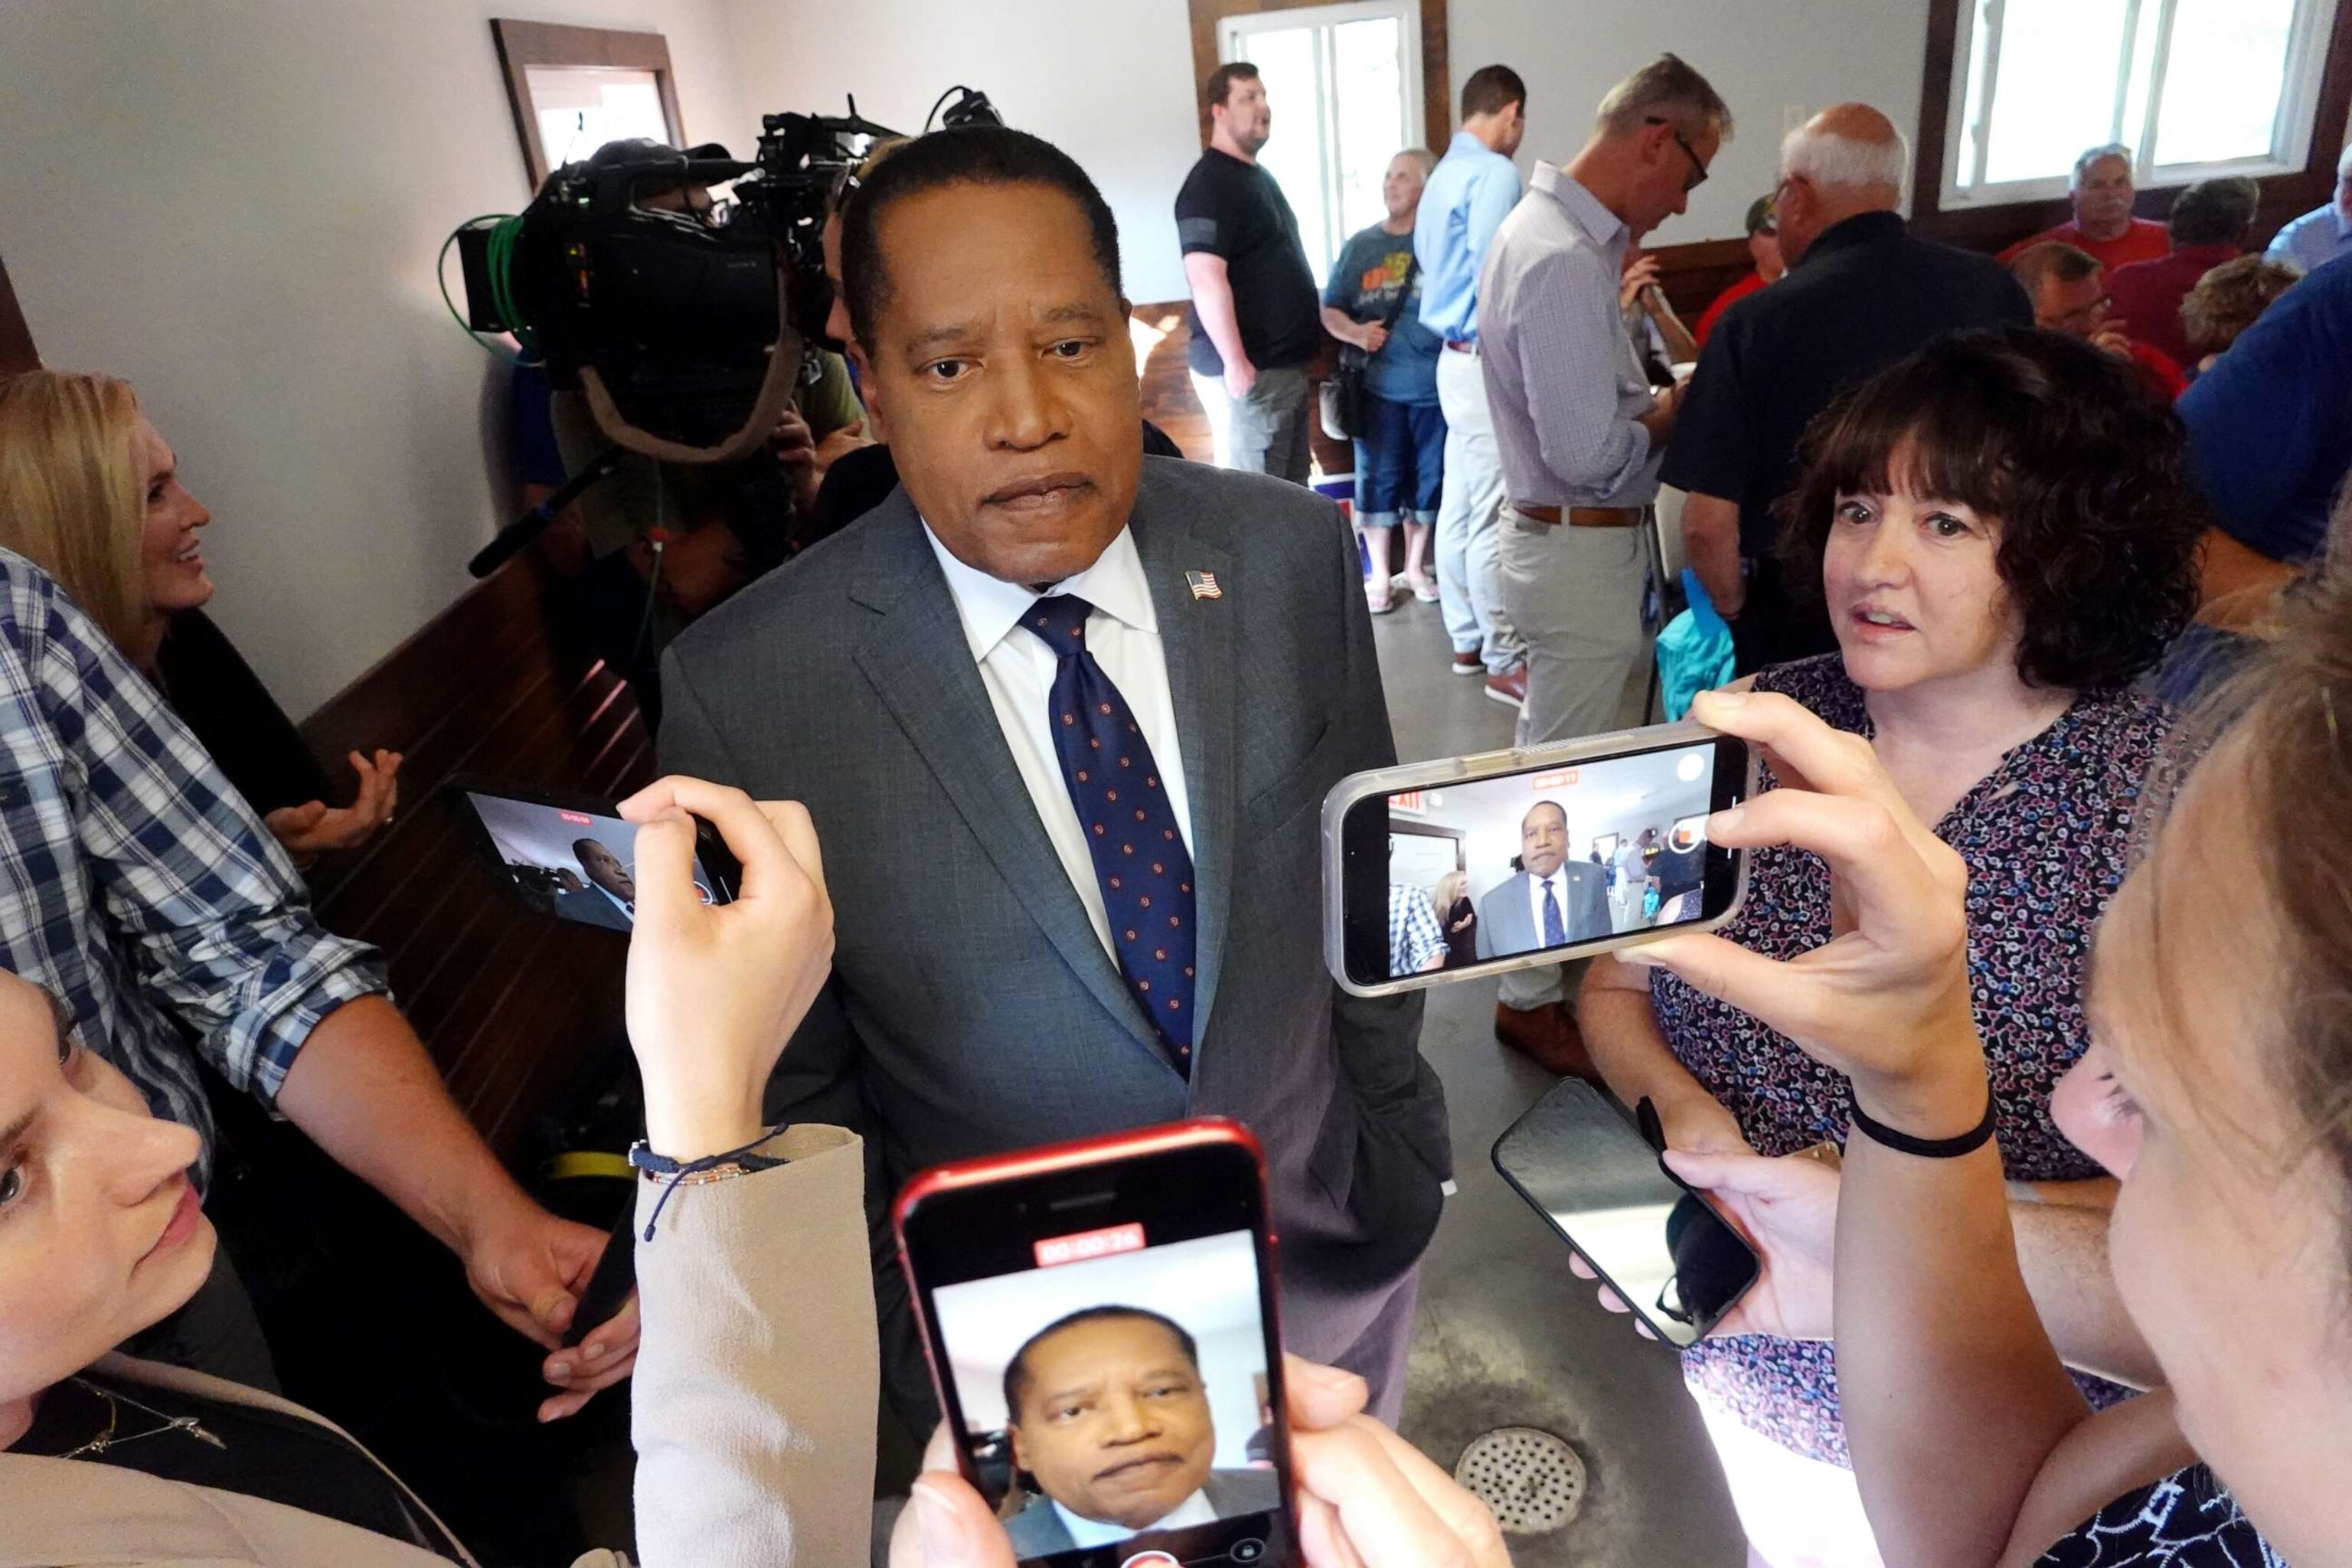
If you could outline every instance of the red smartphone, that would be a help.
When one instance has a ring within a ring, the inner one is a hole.
[[[1021,1563],[1061,1568],[1292,1563],[1297,1561],[1276,1289],[1262,1150],[1245,1127],[1222,1119],[1202,1119],[938,1166],[913,1178],[897,1202],[896,1230],[938,1392],[964,1473],[1003,1520]]]

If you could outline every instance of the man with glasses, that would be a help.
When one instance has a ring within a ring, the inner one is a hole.
[[[1478,283],[1477,339],[1507,494],[1500,524],[1503,607],[1527,644],[1528,686],[1516,739],[1527,746],[1610,729],[1644,652],[1644,605],[1654,554],[1647,516],[1657,489],[1660,455],[1675,427],[1677,393],[1654,394],[1624,330],[1619,290],[1626,249],[1671,216],[1682,213],[1731,128],[1730,110],[1705,79],[1676,57],[1665,54],[1618,85],[1602,101],[1587,143],[1565,167],[1538,161],[1529,192],[1498,228]],[[1563,998],[1559,969],[1506,973],[1496,1021],[1498,1037],[1554,1072],[1590,1076],[1591,1069]]]
[[[2081,339],[2134,367],[2145,389],[2158,401],[2168,406],[2189,384],[2179,364],[2160,350],[2133,338],[2115,314],[2103,268],[2095,257],[2071,245],[2051,242],[2030,247],[2012,260],[2010,269],[2032,300],[2037,326]]]
[[[1774,207],[1787,273],[1779,282],[1733,305],[1710,335],[1682,405],[1676,441],[1663,468],[1663,481],[1689,492],[1681,521],[1686,558],[1731,626],[1739,673],[1838,647],[1816,593],[1798,601],[1784,587],[1774,549],[1778,528],[1770,508],[1793,481],[1799,439],[1808,423],[1843,392],[1947,331],[2032,324],[2032,310],[2022,288],[1992,258],[1911,236],[1899,211],[1909,152],[1887,117],[1864,104],[1848,103],[1824,110],[1783,140]]]

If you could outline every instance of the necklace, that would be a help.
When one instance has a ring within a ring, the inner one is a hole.
[[[126,1394],[122,1395],[77,1376],[68,1380],[73,1385],[102,1400],[108,1408],[107,1428],[83,1445],[58,1458],[71,1459],[99,1457],[114,1447],[146,1437],[182,1432],[217,1449],[226,1450],[226,1442],[203,1426],[198,1416],[170,1416]],[[162,1422],[161,1426],[126,1434],[119,1433],[121,1415],[125,1405]]]

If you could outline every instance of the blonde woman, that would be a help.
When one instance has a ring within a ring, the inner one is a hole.
[[[47,569],[159,689],[298,863],[323,850],[356,847],[391,819],[397,799],[398,753],[350,754],[360,786],[349,807],[329,807],[327,777],[291,723],[226,638],[201,612],[215,592],[199,540],[212,515],[179,480],[173,451],[146,417],[130,384],[103,374],[37,370],[0,381],[0,543]]]
[[[1466,873],[1458,868],[1444,874],[1433,888],[1431,897],[1449,950],[1444,968],[1458,967],[1475,962],[1475,911],[1468,893]]]

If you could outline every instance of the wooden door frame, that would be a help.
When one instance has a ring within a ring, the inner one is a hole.
[[[1451,139],[1452,89],[1448,58],[1448,0],[1419,0],[1425,147],[1441,154]],[[1310,7],[1328,0],[1189,0],[1194,85],[1201,145],[1207,148],[1213,132],[1209,106],[1200,97],[1202,86],[1219,65],[1218,25],[1227,17]]]

